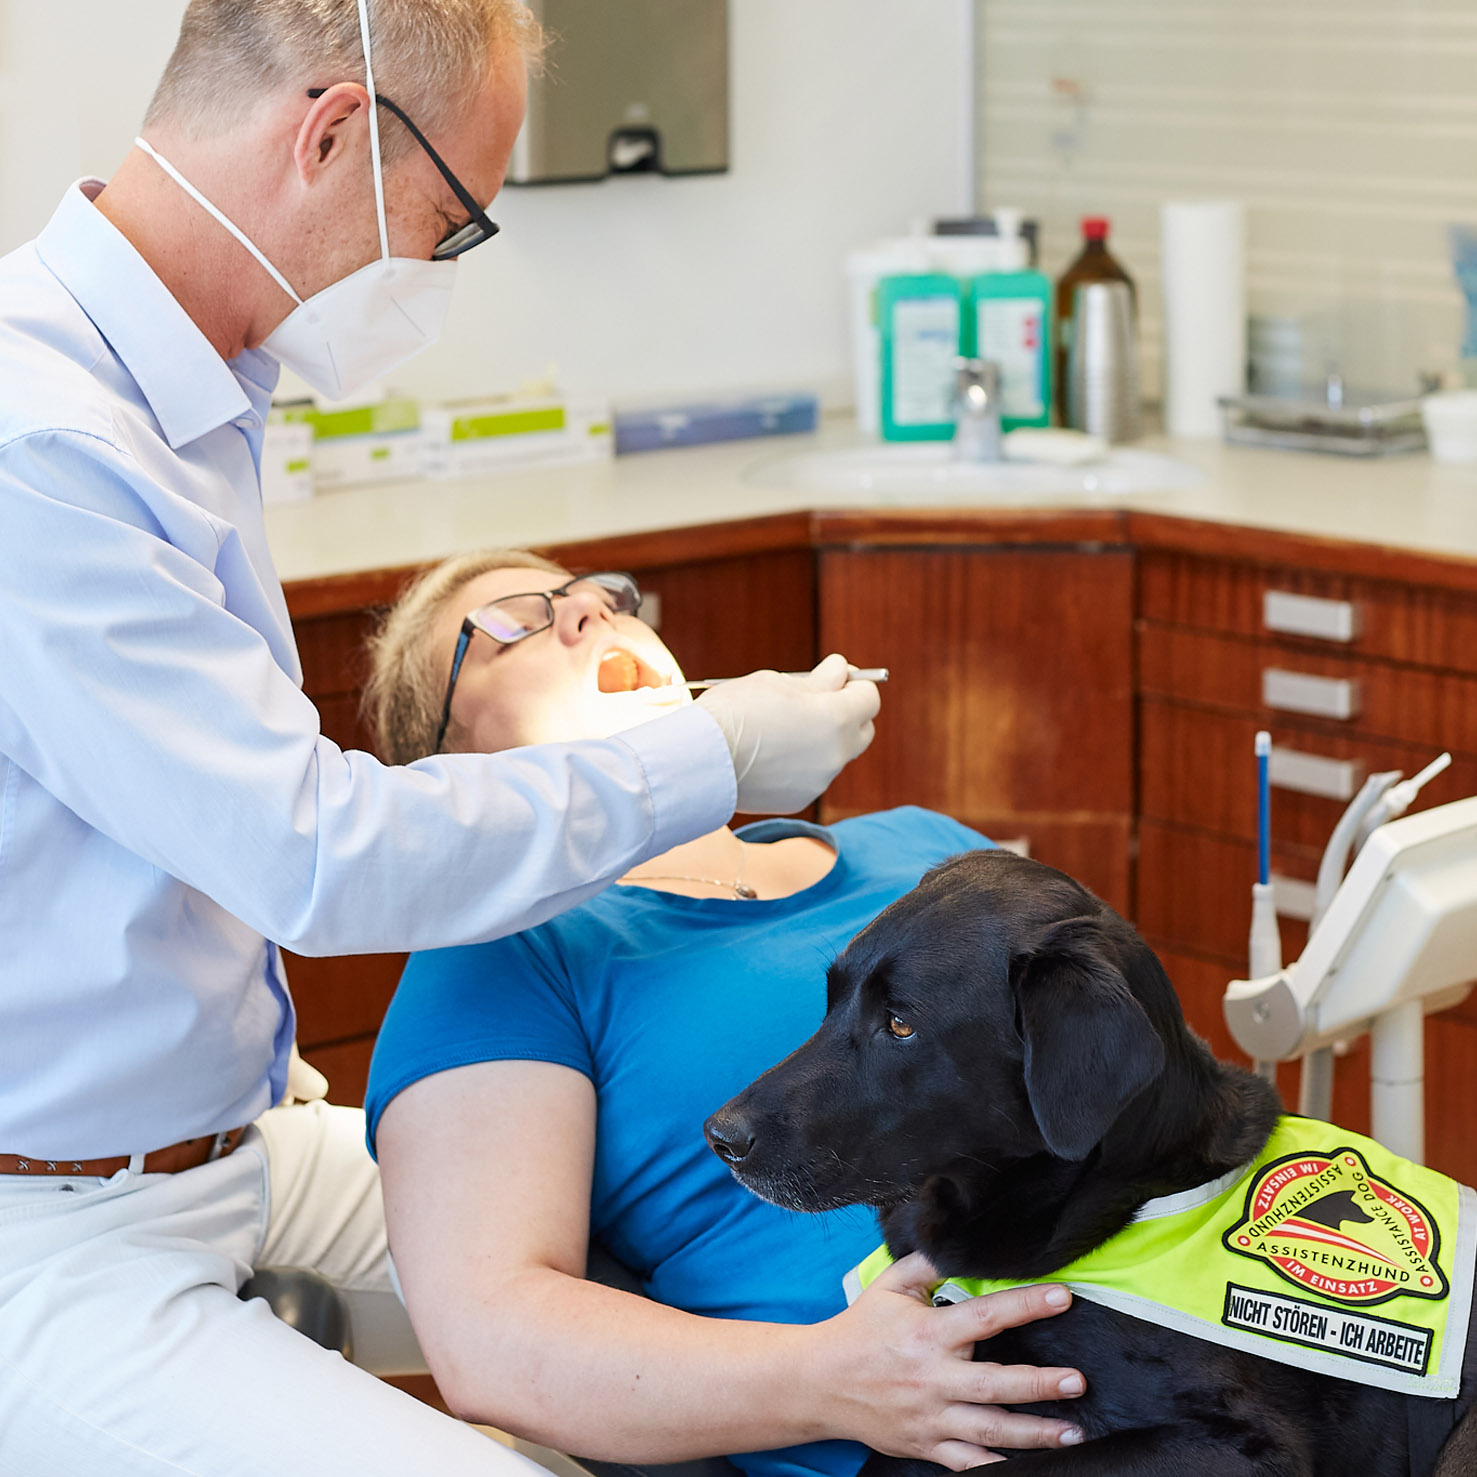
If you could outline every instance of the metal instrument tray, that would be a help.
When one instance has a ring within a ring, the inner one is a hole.
[[[1362,399],[1348,395],[1338,402],[1316,397],[1299,398],[1251,394],[1220,397],[1225,437],[1227,442],[1368,457],[1423,450],[1426,444],[1418,399]]]

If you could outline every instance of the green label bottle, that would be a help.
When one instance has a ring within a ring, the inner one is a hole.
[[[1052,395],[1051,315],[1052,288],[1049,279],[1037,270],[984,273],[970,280],[966,353],[997,364],[1001,370],[1002,424],[1007,431],[1021,426],[1043,427],[1049,424]]]
[[[955,361],[960,354],[964,324],[959,281],[945,274],[931,273],[885,277],[878,282],[876,299],[881,351],[881,430],[884,441],[950,440],[954,433]]]

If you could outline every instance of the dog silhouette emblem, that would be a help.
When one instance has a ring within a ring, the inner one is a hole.
[[[1374,1218],[1355,1204],[1353,1192],[1348,1189],[1323,1195],[1298,1213],[1298,1218],[1337,1230],[1347,1223],[1371,1224]]]

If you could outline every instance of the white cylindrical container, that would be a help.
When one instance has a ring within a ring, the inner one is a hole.
[[[1435,460],[1442,462],[1477,462],[1477,390],[1461,390],[1429,394],[1421,400],[1422,415],[1431,454]]]
[[[927,237],[931,269],[952,275],[964,282],[981,273],[1000,270],[1003,258],[1002,245],[998,237],[979,235],[947,235]]]
[[[1172,435],[1211,436],[1220,432],[1219,396],[1244,393],[1247,355],[1245,264],[1245,215],[1241,203],[1231,201],[1167,202],[1162,209],[1162,273],[1164,316],[1164,401],[1166,430]]]
[[[885,276],[927,273],[933,269],[929,237],[896,238],[850,254],[844,262],[848,282],[856,416],[860,429],[871,436],[880,434],[881,378],[881,356],[880,333],[875,311],[875,291],[878,281]]]

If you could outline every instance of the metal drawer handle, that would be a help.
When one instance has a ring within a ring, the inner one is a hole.
[[[1363,777],[1363,766],[1360,761],[1335,759],[1273,745],[1269,758],[1269,780],[1272,785],[1299,793],[1340,800],[1351,799]]]
[[[1270,875],[1275,910],[1278,915],[1296,920],[1311,921],[1315,910],[1317,884],[1300,879],[1274,873]]]
[[[1262,672],[1262,702],[1268,708],[1340,720],[1351,720],[1360,711],[1360,690],[1358,682],[1352,679],[1338,679],[1275,668],[1264,668]]]
[[[1359,609],[1353,602],[1301,595],[1275,590],[1265,590],[1263,596],[1263,624],[1267,630],[1317,639],[1347,643],[1354,641],[1360,633]]]

